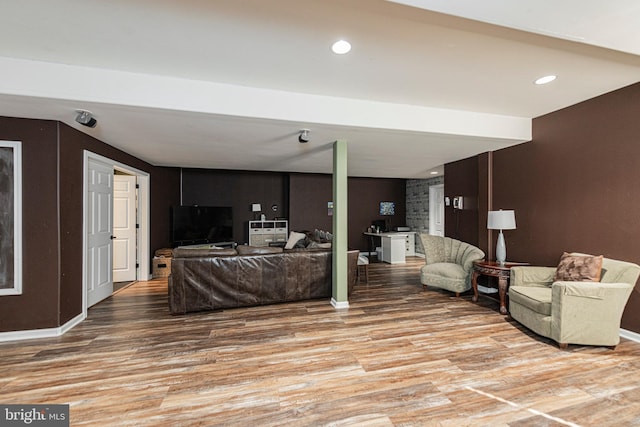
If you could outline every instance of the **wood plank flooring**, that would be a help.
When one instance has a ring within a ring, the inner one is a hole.
[[[0,344],[0,403],[71,404],[71,426],[135,426],[348,426],[640,426],[640,344],[625,340],[613,351],[607,348],[571,346],[565,351],[498,313],[498,302],[485,296],[473,304],[469,293],[459,297],[431,288],[424,292],[419,282],[420,258],[410,258],[406,265],[370,264],[369,284],[360,284],[350,299],[350,309],[336,310],[325,300],[176,316],[168,314],[166,279],[135,283],[89,310],[88,319],[62,337]]]

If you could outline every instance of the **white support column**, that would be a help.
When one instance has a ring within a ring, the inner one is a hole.
[[[347,142],[343,140],[334,141],[333,152],[333,241],[332,248],[333,252],[332,259],[332,295],[331,304],[336,308],[348,308],[348,262],[347,258],[348,244],[348,211],[347,207],[348,203],[347,166]]]

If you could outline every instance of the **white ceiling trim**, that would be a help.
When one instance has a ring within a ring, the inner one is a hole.
[[[524,142],[531,139],[531,119],[520,117],[428,107],[297,93],[161,76],[0,57],[0,67],[3,71],[3,78],[0,82],[0,94],[64,100],[78,102],[77,108],[84,108],[82,103],[86,102],[243,117],[293,122],[316,123],[355,127],[371,128],[500,139],[514,143]],[[67,117],[40,117],[72,122],[73,114],[70,110]]]

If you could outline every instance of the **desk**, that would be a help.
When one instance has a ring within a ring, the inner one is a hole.
[[[386,233],[381,237],[382,249],[382,261],[392,264],[405,264],[405,243],[406,235],[393,233]]]
[[[478,301],[478,290],[477,279],[479,275],[484,275],[498,278],[498,288],[500,303],[500,313],[504,315],[508,313],[506,306],[506,295],[508,288],[508,281],[510,277],[510,268],[516,266],[529,265],[528,263],[510,262],[506,262],[503,264],[493,261],[473,261],[473,268],[472,283],[474,295],[472,298],[473,303]]]
[[[381,261],[393,264],[405,263],[405,255],[407,251],[406,246],[407,237],[410,233],[413,237],[414,232],[392,232],[376,233],[364,232],[363,234],[369,237],[369,252],[371,253],[375,248],[374,238],[379,237],[381,240],[381,244],[382,252]]]

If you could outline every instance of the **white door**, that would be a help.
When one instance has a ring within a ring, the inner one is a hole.
[[[113,282],[119,282],[132,281],[136,280],[136,243],[137,239],[136,220],[136,177],[131,175],[114,175],[113,194],[113,205],[114,209],[113,220]]]
[[[429,234],[437,236],[445,236],[445,215],[444,192],[444,184],[437,185],[429,186]]]
[[[113,293],[112,262],[113,247],[112,243],[113,191],[113,170],[112,166],[90,159],[88,165],[87,206],[87,282],[87,308],[108,297]]]

